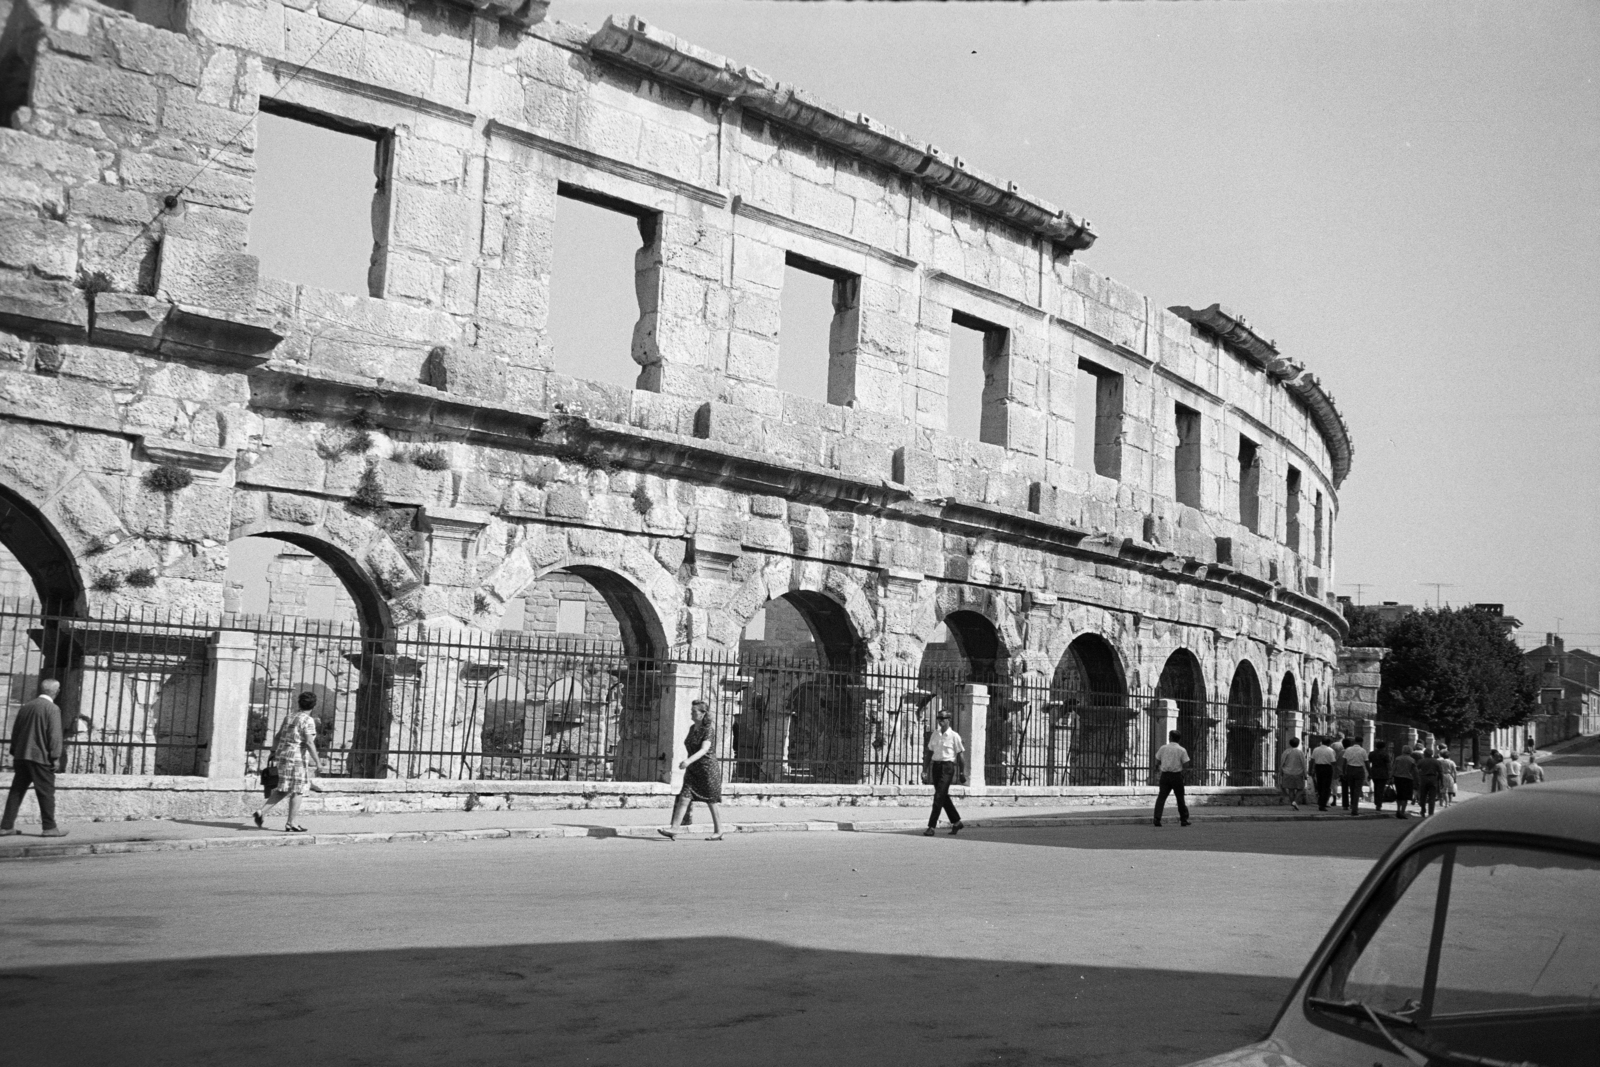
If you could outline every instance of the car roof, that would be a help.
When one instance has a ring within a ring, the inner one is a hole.
[[[1442,834],[1465,832],[1499,832],[1533,834],[1554,838],[1563,838],[1592,846],[1600,846],[1600,778],[1584,778],[1526,785],[1498,793],[1473,797],[1470,802],[1454,804],[1426,820],[1411,839],[1412,845]]]

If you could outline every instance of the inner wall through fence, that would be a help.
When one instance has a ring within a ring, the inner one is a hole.
[[[659,660],[629,656],[621,645],[474,631],[408,630],[387,639],[366,638],[357,626],[275,617],[146,615],[111,620],[45,615],[30,603],[0,602],[0,683],[7,737],[17,708],[35,693],[40,677],[60,678],[69,773],[204,775],[208,758],[203,716],[215,633],[226,630],[250,634],[255,653],[249,698],[245,769],[253,774],[265,761],[280,730],[308,693],[324,774],[336,777],[548,781],[658,781],[683,755],[681,737],[664,751],[661,725],[668,674],[676,673],[712,706],[716,757],[728,782],[757,784],[902,785],[926,782],[926,742],[940,710],[957,711],[958,694],[974,677],[960,668],[830,670],[817,660],[683,653]],[[1065,684],[989,678],[984,778],[991,787],[1127,786],[1152,782],[1153,752],[1163,741],[1155,693],[1091,692]],[[1179,701],[1176,727],[1192,758],[1185,779],[1195,785],[1260,785],[1272,782],[1271,709]]]

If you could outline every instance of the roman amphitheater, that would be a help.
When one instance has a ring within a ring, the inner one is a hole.
[[[921,749],[935,709],[952,708],[974,756],[969,794],[989,804],[1104,797],[1149,789],[1151,747],[1176,728],[1194,753],[1196,792],[1240,801],[1265,794],[1282,737],[1332,724],[1341,618],[1332,597],[1339,489],[1353,457],[1348,428],[1319,379],[1208,292],[1151,299],[1090,268],[1091,224],[937,148],[630,18],[572,27],[538,0],[417,3],[341,0],[9,0],[0,51],[0,686],[8,715],[42,675],[62,678],[70,727],[65,813],[239,811],[262,745],[299,692],[316,691],[333,807],[665,803],[692,699],[711,702],[734,802],[925,803]],[[363,140],[376,168],[370,271],[349,293],[263,273],[249,241],[279,223],[256,212],[257,122],[269,118]],[[625,220],[637,307],[628,350],[556,351],[550,294],[562,281],[553,220],[574,205]],[[785,286],[820,285],[828,323],[807,358],[811,395],[786,390]],[[585,378],[583,367],[629,360],[630,387]]]

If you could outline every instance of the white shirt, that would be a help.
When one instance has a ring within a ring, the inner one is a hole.
[[[1364,767],[1368,758],[1366,750],[1358,743],[1345,749],[1343,754],[1346,765],[1353,767]]]
[[[964,753],[964,745],[958,732],[953,729],[940,730],[936,729],[929,737],[927,747],[933,762],[955,762],[956,756]]]
[[[1333,749],[1326,745],[1318,745],[1312,752],[1311,757],[1314,764],[1330,766],[1336,762],[1337,757]]]
[[[1169,742],[1157,749],[1155,756],[1161,773],[1181,772],[1184,766],[1190,759],[1188,752],[1179,744],[1175,742]]]

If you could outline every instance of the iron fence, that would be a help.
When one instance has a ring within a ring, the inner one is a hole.
[[[207,674],[207,648],[213,629],[181,616],[149,613],[118,619],[84,619],[48,613],[29,600],[0,600],[0,723],[8,740],[19,706],[37,694],[40,679],[55,678],[62,686],[56,701],[61,710],[65,753],[57,768],[71,773],[192,775],[204,773],[206,742],[200,735]],[[7,744],[0,764],[9,769],[12,761]]]
[[[957,665],[834,667],[820,655],[808,658],[679,650],[659,660],[630,655],[621,643],[531,636],[519,633],[408,627],[383,638],[365,635],[359,625],[280,617],[146,613],[111,620],[45,614],[29,602],[0,601],[0,691],[7,735],[16,709],[46,676],[61,679],[67,771],[118,774],[204,774],[208,755],[205,710],[213,675],[209,647],[219,630],[246,634],[254,647],[245,754],[247,772],[259,768],[286,718],[310,692],[324,775],[359,778],[591,781],[657,781],[680,753],[663,745],[662,718],[669,674],[711,701],[717,726],[716,757],[733,783],[923,784],[927,741],[939,711],[957,709],[963,687],[976,684],[973,672]],[[990,786],[1122,786],[1154,781],[1153,752],[1163,742],[1157,692],[1108,692],[1082,688],[1071,680],[989,676],[984,773]],[[1271,708],[1178,700],[1176,727],[1192,758],[1185,779],[1196,785],[1260,785],[1272,782]]]
[[[264,759],[278,730],[305,691],[315,694],[319,752],[324,756],[324,773],[332,776],[521,780],[654,781],[659,775],[660,663],[629,656],[616,644],[529,637],[519,633],[409,628],[388,639],[366,638],[356,626],[300,625],[298,620],[264,620],[255,628],[257,649],[249,744],[253,768]]]

